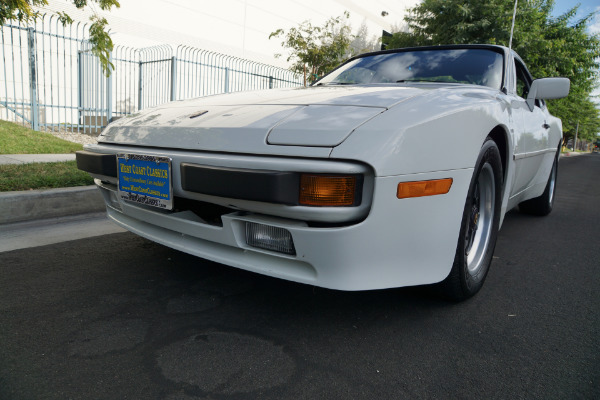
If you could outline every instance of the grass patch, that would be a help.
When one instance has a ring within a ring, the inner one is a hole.
[[[56,154],[73,153],[84,148],[82,145],[57,138],[48,133],[35,131],[10,122],[0,120],[0,154]]]
[[[36,189],[43,189],[67,187],[84,186],[93,184],[93,180],[88,173],[77,169],[75,160],[66,162],[40,163],[5,165],[0,165],[0,192],[9,191],[18,191]]]

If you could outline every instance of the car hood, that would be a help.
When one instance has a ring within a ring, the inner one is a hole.
[[[143,146],[226,152],[250,152],[266,154],[273,153],[272,147],[288,146],[317,147],[330,149],[342,143],[355,129],[384,111],[408,99],[420,94],[425,90],[408,87],[341,87],[337,86],[271,90],[220,95],[169,103],[122,118],[110,124],[98,138],[98,142]]]

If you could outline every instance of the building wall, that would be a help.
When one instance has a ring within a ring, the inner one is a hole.
[[[286,30],[308,20],[314,25],[322,25],[328,18],[342,15],[345,10],[350,13],[350,23],[355,33],[363,22],[367,25],[369,37],[380,37],[382,30],[392,30],[392,26],[401,26],[406,8],[415,5],[419,0],[371,0],[367,2],[356,0],[214,0],[120,0],[121,8],[105,13],[99,10],[108,20],[114,42],[125,46],[142,47],[165,43],[175,45],[183,44],[282,67],[288,67],[285,51],[276,38],[269,40],[269,34],[280,28]],[[77,10],[68,0],[49,0],[49,5],[42,10],[46,12],[65,11],[75,20],[87,21],[91,13]],[[280,59],[274,58],[275,53],[284,53]],[[388,12],[383,18],[382,11]]]

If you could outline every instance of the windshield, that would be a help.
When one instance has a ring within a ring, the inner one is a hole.
[[[503,66],[503,55],[494,51],[486,49],[441,49],[419,50],[371,55],[355,59],[345,64],[320,80],[317,84],[365,84],[388,83],[423,82],[461,83],[481,85],[501,89]]]

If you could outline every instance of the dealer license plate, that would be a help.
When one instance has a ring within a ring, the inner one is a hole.
[[[121,199],[168,210],[173,208],[171,164],[171,159],[167,157],[163,157],[132,154],[117,154],[118,183],[118,194]]]

